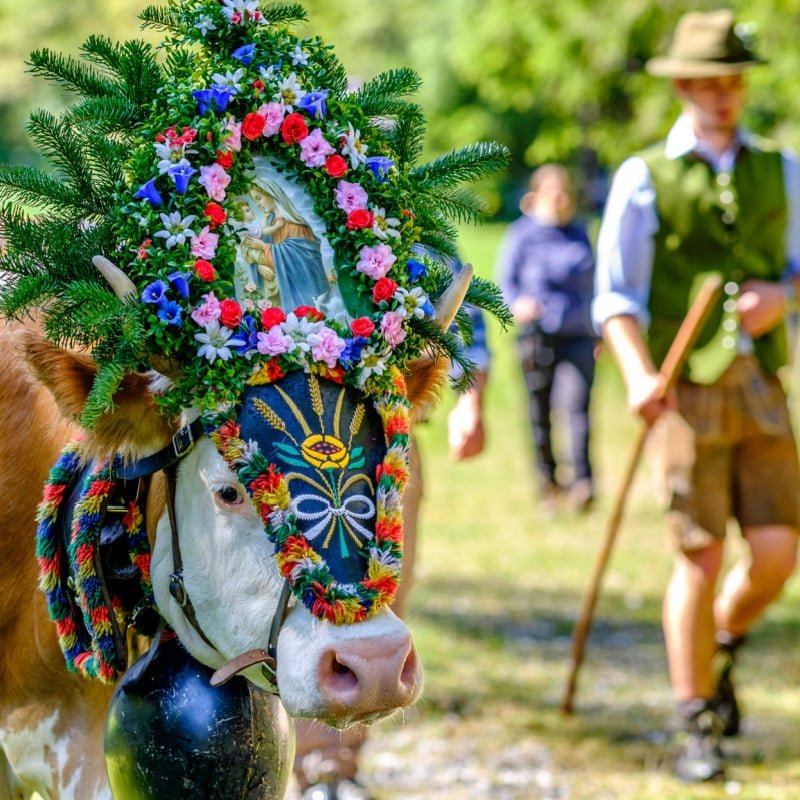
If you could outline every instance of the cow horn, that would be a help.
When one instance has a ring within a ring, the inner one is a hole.
[[[474,272],[473,266],[467,262],[459,272],[455,274],[452,282],[436,303],[435,320],[442,330],[447,331],[455,318],[457,312],[465,298]]]
[[[116,295],[121,301],[125,301],[131,297],[139,294],[134,283],[122,270],[102,255],[97,255],[92,258],[92,263],[106,280]]]

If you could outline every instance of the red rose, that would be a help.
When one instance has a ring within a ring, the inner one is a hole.
[[[286,316],[280,307],[271,307],[261,311],[261,322],[263,330],[268,330],[274,326],[281,323],[286,320]]]
[[[281,126],[281,132],[283,140],[289,144],[298,143],[307,137],[309,132],[308,127],[302,115],[295,112],[285,117]]]
[[[241,131],[244,136],[251,141],[256,139],[262,135],[265,124],[265,116],[252,112],[246,115],[242,123]]]
[[[152,239],[147,238],[140,245],[137,251],[137,259],[142,260],[146,260],[149,255],[148,248],[152,243]]]
[[[262,92],[265,88],[265,84],[260,80],[255,80],[252,85],[254,89],[258,92]]]
[[[365,209],[355,209],[348,214],[346,224],[347,230],[354,230],[367,228],[371,228],[374,222],[374,215],[369,211]]]
[[[335,154],[328,157],[325,162],[325,170],[331,177],[337,178],[341,177],[348,172],[348,163],[341,155]]]
[[[294,311],[296,317],[305,317],[313,322],[321,320],[324,318],[324,314],[316,308],[307,306],[299,306]]]
[[[220,302],[220,322],[226,327],[230,329],[234,329],[238,327],[242,319],[242,309],[237,301],[230,299],[225,299]]]
[[[196,259],[194,266],[194,270],[198,277],[205,282],[210,282],[214,280],[215,274],[213,266],[209,261],[202,259]]]
[[[223,151],[221,150],[216,150],[217,155],[216,162],[226,170],[232,167],[234,159],[234,155],[232,150]]]
[[[217,203],[212,201],[207,204],[204,209],[204,214],[212,223],[211,227],[213,228],[226,222],[227,215],[223,208]]]
[[[351,321],[350,326],[353,335],[368,338],[375,329],[374,323],[367,317],[361,317]]]
[[[393,296],[399,285],[394,280],[384,277],[378,280],[373,288],[373,299],[376,304],[389,299]]]

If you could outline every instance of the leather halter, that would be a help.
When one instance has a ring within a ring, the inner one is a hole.
[[[199,418],[188,425],[181,427],[173,436],[170,444],[150,456],[126,464],[117,471],[118,477],[126,480],[141,479],[162,470],[166,480],[166,503],[171,535],[173,570],[170,576],[169,591],[193,629],[212,650],[219,651],[202,629],[185,585],[175,506],[177,465],[191,450],[199,439],[205,435],[205,427]],[[285,580],[272,623],[266,650],[251,650],[235,658],[215,673],[212,681],[212,685],[220,685],[244,669],[258,663],[263,665],[264,677],[272,684],[271,693],[277,695],[277,642],[281,627],[288,611],[288,605],[291,595],[289,581]]]

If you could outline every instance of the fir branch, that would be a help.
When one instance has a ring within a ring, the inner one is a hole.
[[[360,89],[352,93],[351,98],[362,107],[388,99],[396,99],[403,96],[416,93],[421,87],[422,83],[420,76],[409,67],[382,72],[369,81]]]
[[[41,272],[35,274],[21,275],[8,285],[4,285],[0,291],[0,315],[7,318],[18,319],[28,314],[34,309],[46,307],[57,290],[57,285],[48,274]]]
[[[321,74],[323,74],[328,87],[335,95],[340,95],[346,93],[348,82],[348,76],[345,68],[342,63],[338,60],[332,50],[328,49],[323,49],[320,53],[320,59],[322,67]]]
[[[436,208],[438,212],[460,223],[467,222],[480,222],[485,218],[488,209],[484,200],[475,194],[464,189],[459,189],[444,191],[432,189],[424,190],[417,188],[417,206],[426,201]]]
[[[88,98],[81,100],[66,111],[63,118],[66,125],[73,128],[91,124],[94,133],[104,136],[120,136],[126,140],[134,135],[133,130],[134,126],[142,121],[142,112],[131,101],[121,96],[116,97]]]
[[[424,246],[436,251],[447,257],[458,258],[458,250],[454,237],[443,231],[430,229],[425,229],[420,234],[419,239],[419,243]]]
[[[31,114],[27,127],[29,134],[43,155],[53,164],[74,184],[75,190],[83,196],[88,204],[94,203],[94,192],[90,176],[85,168],[85,156],[83,144],[71,128],[48,112],[39,109]]]
[[[465,354],[462,341],[453,331],[443,331],[435,320],[426,317],[421,319],[412,318],[409,323],[413,332],[424,339],[435,356],[448,358],[462,373],[462,377],[456,381],[455,385],[461,390],[472,383],[476,369],[475,363]]]
[[[271,3],[267,5],[262,5],[261,10],[264,18],[272,24],[290,24],[307,21],[307,13],[302,5],[298,4],[284,3]]]
[[[141,27],[144,29],[149,28],[179,34],[183,32],[183,26],[181,16],[176,10],[162,6],[147,6],[138,16],[142,23]]]
[[[99,71],[80,62],[73,58],[45,49],[32,52],[30,57],[31,73],[57,82],[66,88],[83,96],[105,96],[114,93],[114,86]]]
[[[104,364],[97,371],[93,384],[83,408],[81,418],[81,423],[85,428],[93,429],[102,415],[111,411],[115,408],[114,396],[121,384],[129,368],[127,364],[112,361]]]
[[[98,36],[90,36],[81,48],[85,58],[93,63],[101,65],[119,80],[113,84],[117,89],[118,96],[128,98],[137,108],[154,102],[158,89],[163,85],[164,78],[151,45],[140,40],[127,41],[121,44],[115,43],[106,37]]]
[[[500,288],[493,282],[477,276],[473,276],[466,295],[464,302],[484,310],[496,318],[504,330],[508,330],[513,324],[513,316],[503,297]]]
[[[400,168],[413,165],[423,150],[425,134],[425,119],[420,108],[415,104],[409,104],[399,117],[394,127],[387,135],[388,142],[398,157]]]
[[[443,213],[434,202],[426,203],[423,197],[418,194],[415,198],[415,204],[413,209],[417,217],[417,222],[422,229],[445,237],[454,242],[458,240],[458,227],[450,220]]]
[[[87,212],[86,199],[68,183],[30,166],[0,165],[0,198],[62,216],[72,216],[79,217]]]
[[[410,171],[410,177],[416,181],[419,188],[425,190],[453,187],[465,182],[473,182],[506,167],[510,159],[510,153],[505,146],[492,142],[478,142],[450,152],[430,162],[416,167]]]

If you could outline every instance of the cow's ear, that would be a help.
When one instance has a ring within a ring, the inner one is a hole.
[[[444,387],[448,378],[450,363],[448,358],[441,357],[435,358],[424,356],[411,365],[410,371],[406,376],[406,381],[408,397],[411,404],[411,417],[413,422],[417,422],[426,418],[439,402]]]
[[[171,425],[157,410],[151,388],[151,378],[148,374],[130,373],[123,380],[114,397],[114,409],[102,415],[89,435],[91,449],[106,454],[121,452],[136,457],[159,449],[168,443],[172,434]],[[79,422],[96,375],[96,366],[88,355],[58,348],[31,331],[21,330],[15,336],[23,357],[32,373],[52,394],[61,412],[69,419]]]

